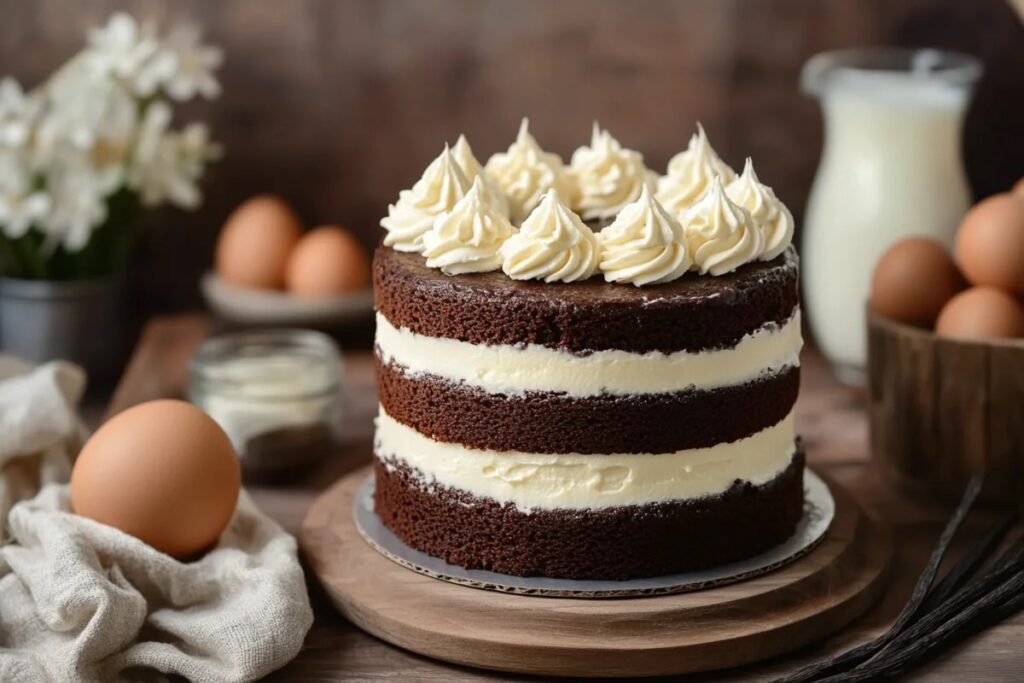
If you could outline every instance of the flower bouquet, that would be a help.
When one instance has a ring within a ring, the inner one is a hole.
[[[86,47],[37,88],[27,92],[12,78],[0,80],[0,276],[36,280],[80,280],[107,277],[121,270],[140,226],[143,209],[168,204],[191,210],[202,202],[198,185],[207,164],[218,152],[202,122],[172,129],[172,103],[218,96],[220,87],[213,73],[223,59],[219,49],[202,44],[196,28],[178,25],[162,36],[153,25],[139,24],[127,14],[117,13],[103,27],[90,31]]]
[[[219,50],[202,44],[197,29],[181,25],[164,34],[119,12],[104,26],[90,32],[86,46],[38,87],[26,92],[14,79],[0,79],[0,349],[37,363],[59,357],[77,362],[99,378],[112,377],[123,354],[119,281],[146,209],[168,204],[191,210],[202,202],[198,185],[208,163],[219,154],[202,123],[173,127],[173,105],[200,97],[215,98],[221,89],[213,73],[223,59]]]

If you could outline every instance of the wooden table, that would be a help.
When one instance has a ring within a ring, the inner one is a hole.
[[[891,489],[876,476],[868,462],[864,394],[836,383],[821,357],[811,349],[803,355],[802,390],[797,409],[798,429],[805,439],[810,465],[845,486],[871,516],[893,525],[898,545],[893,582],[880,603],[850,627],[836,635],[789,656],[752,666],[693,678],[702,681],[760,681],[861,642],[885,630],[905,602],[950,511],[933,501],[911,499]],[[309,581],[316,619],[299,656],[269,679],[296,681],[352,680],[358,681],[519,681],[533,679],[455,667],[400,650],[365,634],[336,614],[311,576]],[[262,509],[292,532],[296,532],[310,503],[323,488],[369,459],[371,420],[376,408],[371,357],[364,351],[345,355],[345,399],[347,444],[336,449],[315,472],[286,486],[251,485],[248,489]],[[196,345],[211,331],[210,320],[202,315],[155,318],[144,330],[135,353],[110,402],[107,415],[148,399],[183,395],[187,380],[187,361]],[[917,670],[914,681],[1024,681],[1024,617],[1023,613],[977,635]],[[986,511],[972,516],[953,551],[954,559],[992,516]]]

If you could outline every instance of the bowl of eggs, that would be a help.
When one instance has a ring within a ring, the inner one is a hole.
[[[295,213],[285,201],[273,195],[260,195],[247,200],[230,215],[221,231],[216,248],[214,269],[203,277],[201,287],[208,304],[219,317],[241,324],[277,326],[328,327],[368,316],[374,306],[370,284],[370,261],[366,250],[350,232],[339,226],[322,226],[306,231]]]
[[[965,217],[956,234],[953,250],[935,239],[914,237],[895,243],[882,257],[874,269],[868,316],[868,375],[872,455],[882,474],[904,487],[943,498],[958,499],[972,473],[984,469],[987,474],[982,498],[992,503],[1018,503],[1024,499],[1024,180],[1012,192],[996,195],[977,204]]]

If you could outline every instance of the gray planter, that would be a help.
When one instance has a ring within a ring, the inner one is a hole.
[[[117,368],[122,353],[123,331],[120,281],[109,279],[67,282],[23,280],[0,277],[0,350],[35,363],[58,359],[70,360],[84,367],[92,379],[109,379]]]

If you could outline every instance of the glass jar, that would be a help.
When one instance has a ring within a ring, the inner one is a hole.
[[[327,335],[308,330],[283,329],[233,333],[211,338],[199,346],[191,361],[189,399],[219,423],[234,444],[244,469],[249,473],[266,474],[280,473],[310,464],[321,458],[334,442],[340,415],[340,382],[342,363],[337,347]]]

